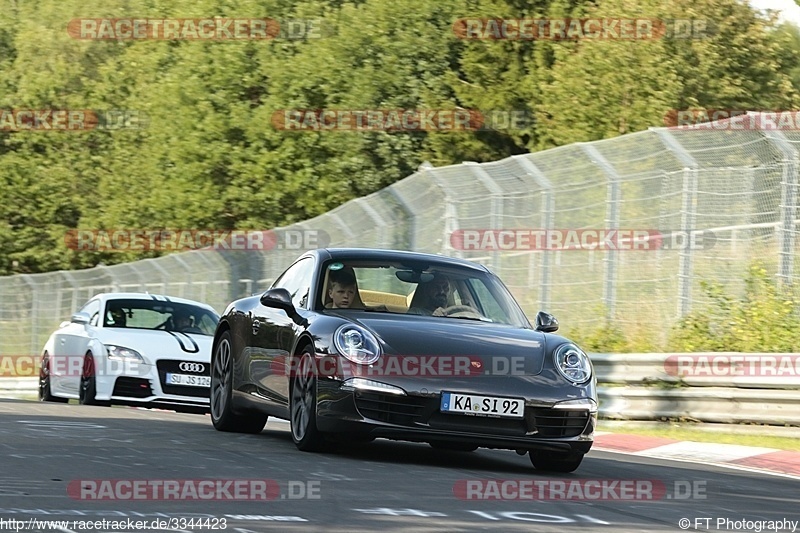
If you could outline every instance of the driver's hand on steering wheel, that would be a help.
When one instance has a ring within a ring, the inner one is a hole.
[[[436,316],[441,317],[447,316],[447,315],[444,308],[440,307],[439,307],[433,311],[432,316]]]

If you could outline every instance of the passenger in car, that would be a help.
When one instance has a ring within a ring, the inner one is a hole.
[[[357,283],[354,273],[350,270],[346,270],[331,271],[329,275],[329,286],[328,295],[331,300],[330,308],[350,308],[356,303],[361,301],[358,295]]]

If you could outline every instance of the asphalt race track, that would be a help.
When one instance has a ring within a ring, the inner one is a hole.
[[[678,521],[686,517],[691,531],[755,531],[755,525],[738,522],[800,520],[800,479],[684,462],[667,461],[592,451],[575,474],[554,475],[535,472],[527,458],[510,451],[479,450],[473,453],[440,451],[423,444],[382,441],[349,445],[332,454],[300,453],[292,443],[287,424],[272,420],[259,436],[215,432],[207,416],[167,412],[2,400],[0,404],[0,530],[14,530],[9,520],[25,521],[20,531],[52,531],[53,525],[36,524],[34,520],[107,521],[171,521],[146,531],[165,531],[176,525],[172,530],[213,531],[212,522],[190,524],[189,519],[216,519],[217,531],[224,520],[228,532],[268,531],[401,531],[682,531]],[[187,499],[156,500],[140,492],[132,497],[132,480],[269,480],[268,500],[235,501],[227,497],[211,500],[183,492]],[[91,531],[136,531],[122,523],[93,523]],[[550,495],[544,501],[516,496],[523,486],[534,486],[533,495]],[[57,531],[90,531],[62,524]],[[102,493],[102,480],[116,492]],[[597,484],[603,485],[605,499],[598,497]]]

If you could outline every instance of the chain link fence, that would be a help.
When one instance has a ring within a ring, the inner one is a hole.
[[[469,163],[440,168],[424,165],[415,174],[379,192],[351,201],[324,215],[283,229],[327,232],[331,246],[373,247],[439,253],[478,261],[489,266],[503,279],[530,317],[540,309],[550,311],[568,328],[592,328],[605,318],[646,333],[657,347],[677,319],[705,302],[699,285],[702,280],[720,281],[730,292],[742,292],[747,268],[754,259],[762,260],[781,283],[791,283],[799,277],[796,263],[800,137],[799,131],[736,130],[720,122],[716,128],[680,129],[659,128],[602,141],[572,145],[483,164]],[[265,289],[298,255],[298,250],[276,249],[265,251],[191,251],[114,266],[0,278],[0,354],[38,354],[50,333],[93,295],[105,291],[146,291],[205,301],[221,312],[230,301]],[[716,239],[701,246],[665,246],[655,250],[465,250],[451,239],[458,230],[569,229],[643,229],[689,236],[699,230],[711,230]]]

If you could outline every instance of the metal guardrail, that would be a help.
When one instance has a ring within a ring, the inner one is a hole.
[[[668,354],[651,353],[633,354],[590,354],[599,383],[600,415],[605,418],[628,420],[657,420],[663,418],[685,418],[705,422],[730,423],[751,423],[775,425],[800,425],[800,354],[746,353],[719,352]],[[36,394],[38,378],[33,377],[18,378],[0,378],[0,397],[28,397]]]
[[[38,388],[38,378],[24,377],[26,378],[0,378],[0,397],[4,397],[6,398],[13,397],[28,396],[37,394]]]
[[[600,415],[605,418],[632,420],[656,420],[662,418],[686,418],[704,422],[769,424],[774,425],[800,425],[800,354],[748,353],[720,352],[716,353],[636,354],[590,354],[599,382]]]
[[[718,352],[697,353],[670,353],[590,354],[599,383],[618,385],[651,385],[701,387],[718,387],[780,389],[800,389],[800,354]]]
[[[682,418],[704,422],[729,423],[747,423],[777,425],[800,425],[800,391],[795,390],[751,389],[738,389],[718,387],[661,389],[647,387],[599,387],[600,415],[605,418],[627,420],[657,420],[663,418]]]

